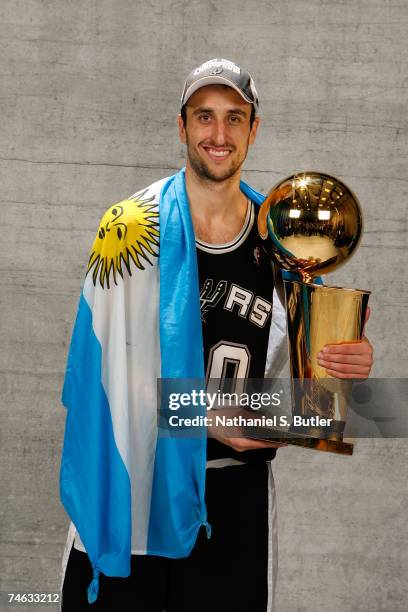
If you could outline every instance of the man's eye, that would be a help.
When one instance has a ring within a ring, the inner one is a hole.
[[[208,122],[210,120],[210,116],[205,114],[199,116],[200,120],[204,122]]]
[[[236,124],[241,122],[241,117],[239,116],[231,115],[230,118],[230,123]]]

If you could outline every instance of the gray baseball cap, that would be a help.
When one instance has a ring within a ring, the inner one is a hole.
[[[246,102],[253,104],[256,113],[258,110],[259,104],[258,95],[251,75],[233,62],[225,59],[212,59],[202,64],[193,70],[188,76],[185,83],[181,99],[181,107],[183,107],[194,92],[204,86],[215,84],[224,84],[236,90]]]

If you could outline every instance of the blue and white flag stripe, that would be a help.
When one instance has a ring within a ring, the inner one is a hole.
[[[60,488],[62,501],[69,515],[79,531],[88,554],[93,563],[94,577],[89,589],[89,601],[96,599],[98,572],[103,571],[106,575],[127,576],[129,572],[131,526],[131,485],[128,471],[116,444],[110,407],[102,382],[102,356],[101,345],[92,328],[92,312],[85,298],[81,296],[69,355],[62,402],[68,407],[61,471]],[[101,513],[99,508],[110,508],[110,513]],[[86,362],[81,358],[84,353],[88,356]]]

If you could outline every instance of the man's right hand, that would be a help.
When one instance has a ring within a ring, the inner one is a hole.
[[[235,451],[240,452],[251,450],[255,450],[271,448],[280,448],[288,445],[287,444],[275,441],[261,440],[245,437],[242,433],[242,427],[227,426],[223,427],[219,425],[218,426],[210,425],[208,428],[208,435],[216,439],[220,442],[230,447]],[[248,412],[236,407],[224,407],[221,409],[213,410],[208,414],[213,415],[215,413],[229,417],[233,417],[240,414],[245,417],[251,418]]]

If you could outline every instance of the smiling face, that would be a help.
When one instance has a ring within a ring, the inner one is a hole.
[[[187,145],[187,163],[198,177],[205,180],[219,182],[227,180],[238,173],[247,155],[248,146],[254,142],[258,125],[259,119],[255,118],[251,129],[250,124],[252,105],[248,103],[232,88],[224,85],[209,85],[201,88],[192,95],[186,106],[186,126],[179,115],[179,132],[181,141]]]

